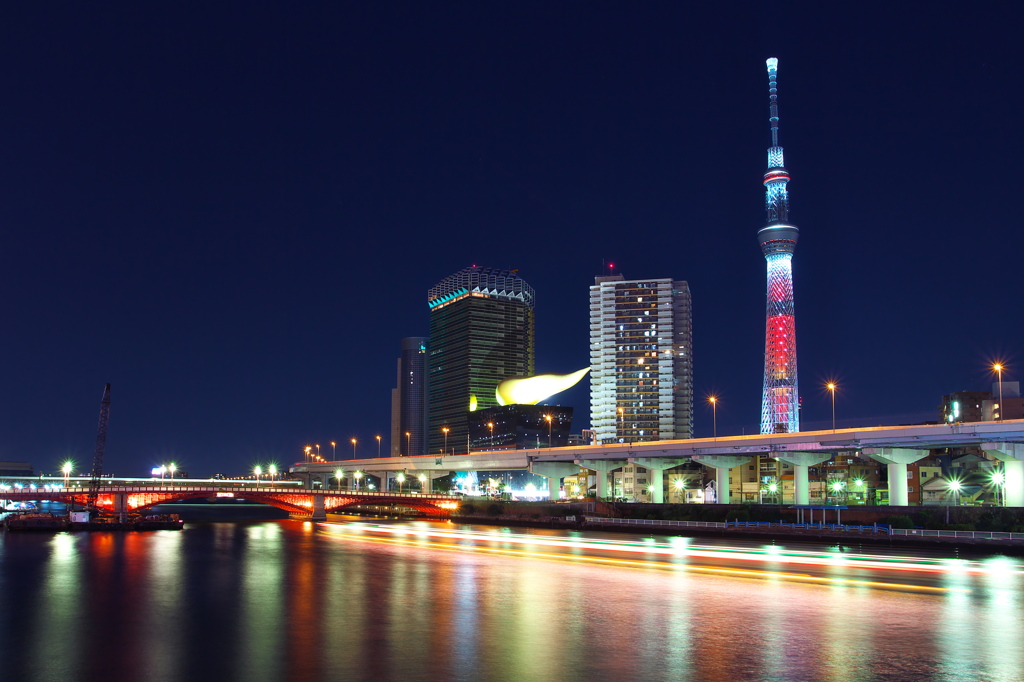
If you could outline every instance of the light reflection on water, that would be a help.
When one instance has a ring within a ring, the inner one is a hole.
[[[5,534],[0,541],[0,678],[16,680],[305,680],[328,679],[375,680],[839,680],[1020,680],[1023,661],[1018,643],[1024,632],[1021,576],[1016,560],[993,559],[983,563],[987,572],[952,569],[929,576],[931,593],[876,588],[850,582],[799,583],[772,572],[758,578],[735,578],[690,571],[685,560],[670,566],[649,542],[638,557],[662,562],[660,567],[582,562],[593,551],[580,548],[601,534],[584,535],[557,560],[474,551],[473,539],[453,539],[447,549],[418,534],[418,529],[453,526],[404,524],[409,533],[388,543],[368,531],[340,534],[295,521],[189,524],[183,532],[40,534]],[[568,537],[564,534],[536,533],[529,551],[550,554],[543,537]],[[842,557],[821,569],[825,575],[847,576]],[[518,531],[501,536],[503,548],[518,551]]]

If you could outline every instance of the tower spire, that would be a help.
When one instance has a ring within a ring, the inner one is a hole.
[[[768,168],[764,178],[767,225],[758,232],[759,243],[767,262],[767,289],[765,363],[761,424],[761,433],[790,432],[799,430],[799,398],[798,393],[794,309],[791,261],[799,235],[798,229],[789,223],[788,183],[791,178],[784,166],[783,149],[778,144],[778,130],[779,126],[777,81],[778,59],[773,57],[766,61],[769,79],[769,102],[772,145],[768,150]]]

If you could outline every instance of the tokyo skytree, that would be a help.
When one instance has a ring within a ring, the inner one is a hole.
[[[768,149],[767,171],[763,181],[766,191],[767,225],[758,232],[758,239],[767,263],[767,293],[764,380],[761,419],[761,433],[799,432],[799,407],[794,304],[791,261],[799,235],[798,228],[789,223],[789,202],[787,186],[790,177],[784,166],[783,151],[778,139],[779,127],[777,80],[778,59],[771,58],[766,61],[769,79],[770,124],[773,145]]]

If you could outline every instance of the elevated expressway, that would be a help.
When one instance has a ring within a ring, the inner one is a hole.
[[[318,477],[323,485],[339,468],[345,477],[357,470],[385,478],[398,471],[438,478],[455,471],[528,470],[548,478],[551,497],[557,499],[560,480],[584,468],[607,473],[632,462],[649,469],[654,490],[653,501],[663,502],[663,471],[693,461],[716,470],[716,485],[721,503],[729,503],[728,470],[749,463],[754,455],[769,455],[794,466],[796,504],[809,504],[808,468],[831,459],[838,451],[857,451],[888,466],[891,505],[907,506],[907,465],[926,457],[931,449],[976,446],[1004,463],[1006,506],[1024,506],[1024,419],[1007,421],[863,428],[651,442],[563,447],[546,449],[481,451],[464,454],[334,461],[323,463],[296,463],[290,470],[311,486]],[[598,475],[598,497],[607,497],[607,479]]]

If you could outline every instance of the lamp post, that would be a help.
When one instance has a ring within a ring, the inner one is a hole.
[[[447,443],[448,439],[449,427],[445,426],[441,428],[444,435],[444,443],[443,454],[447,455]]]
[[[717,404],[718,400],[717,397],[712,395],[708,399],[713,409],[713,436],[714,440],[717,440]]]
[[[262,466],[256,465],[253,470],[253,472],[256,478],[256,489],[258,489],[260,476],[262,475]]]
[[[268,475],[272,484],[275,479],[278,472],[277,468],[275,464],[270,464],[268,468]]]
[[[399,484],[400,490],[400,495],[403,490],[403,486],[406,479],[404,473],[400,473],[396,476],[396,480]]]
[[[357,459],[356,458],[356,451],[357,439],[352,437],[351,441],[353,449],[353,460]]]
[[[1004,367],[1001,363],[994,363],[992,369],[997,373],[999,388],[999,422],[1004,420],[1002,409],[1003,395],[1002,374]]]
[[[315,446],[317,450],[317,459],[322,461],[320,448],[321,446],[318,444],[315,445]]]
[[[835,382],[830,382],[826,384],[826,389],[830,392],[831,396],[832,412],[832,430],[834,434],[836,431],[835,400],[835,393],[837,386]]]
[[[381,447],[382,439],[381,435],[376,435],[376,439],[378,446],[378,458],[382,457],[381,456]]]
[[[405,455],[407,456],[411,456],[411,432],[406,432],[405,434],[407,441],[407,447]]]
[[[429,491],[426,490],[427,476],[422,473],[418,478],[420,482],[421,486],[421,493],[425,493]]]
[[[363,475],[362,472],[357,470],[357,471],[353,473],[355,486],[357,492],[359,489],[359,482]]]
[[[330,444],[331,444],[332,448],[332,459],[337,462],[336,449],[336,442],[332,440]]]
[[[992,481],[997,487],[997,506],[1005,506],[1005,497],[1004,490],[1005,476],[1002,470],[998,470],[992,473]]]
[[[165,472],[166,474],[167,469],[166,465],[161,465],[160,469],[161,477],[161,486],[163,486],[164,482]]]
[[[168,470],[170,474],[171,483],[173,484],[174,476],[175,473],[177,468],[175,464],[173,462],[169,465],[168,466]]]
[[[543,418],[547,421],[548,429],[548,437],[549,435],[548,442],[549,450],[552,446],[552,414],[546,414]]]
[[[625,438],[624,421],[624,407],[618,407],[619,421],[619,427],[620,435],[624,443]]]
[[[489,421],[487,425],[490,433],[490,442],[489,444],[490,448],[494,448],[495,444],[494,443],[494,423]]]
[[[65,461],[61,468],[64,478],[64,488],[68,487],[70,473],[73,471],[74,465],[73,461],[67,460],[69,461]]]
[[[683,478],[677,478],[673,484],[677,491],[677,493],[680,497],[680,501],[685,503],[685,487],[686,483]]]
[[[310,461],[311,459],[311,453],[312,447],[308,445],[304,447],[304,453],[305,461]]]
[[[960,506],[960,494],[962,489],[962,485],[960,481],[955,479],[948,482],[949,489],[953,492],[955,497],[956,506]]]
[[[340,494],[342,489],[341,482],[342,482],[343,470],[341,469],[335,469],[335,475],[338,486],[338,490]]]

